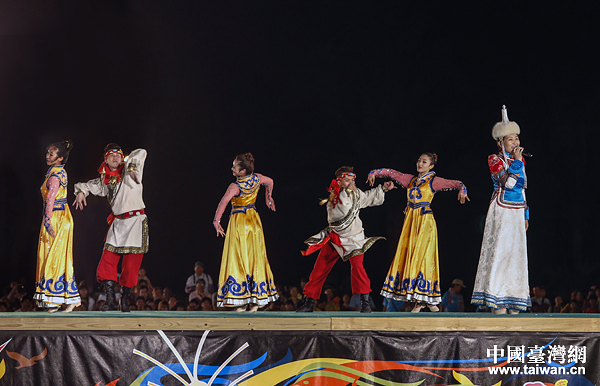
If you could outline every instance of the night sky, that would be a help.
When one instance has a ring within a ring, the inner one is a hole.
[[[262,218],[270,263],[278,284],[295,285],[310,272],[317,254],[302,258],[303,241],[326,226],[326,210],[318,205],[339,165],[354,165],[361,190],[369,170],[385,166],[413,174],[420,153],[433,150],[440,158],[435,170],[440,177],[462,180],[468,187],[471,202],[460,206],[456,192],[437,193],[432,206],[438,226],[442,288],[444,292],[455,277],[463,278],[468,288],[462,292],[470,299],[480,250],[484,222],[492,187],[486,160],[496,149],[490,133],[504,103],[521,129],[521,144],[535,156],[527,161],[531,217],[528,235],[530,285],[544,285],[552,296],[600,283],[600,260],[596,243],[599,227],[598,180],[592,146],[597,144],[600,97],[600,2],[487,2],[467,4],[452,2],[345,2],[61,1],[24,2],[15,0],[0,2],[0,168],[4,172],[0,192],[3,205],[0,227],[1,286],[21,277],[33,288],[42,205],[39,190],[45,176],[44,148],[51,142],[68,138],[76,144],[66,166],[69,177],[69,201],[73,201],[73,183],[95,178],[105,144],[117,141],[127,152],[139,147],[149,150],[144,175],[144,194],[150,226],[150,250],[143,263],[154,285],[169,286],[181,293],[196,260],[202,260],[215,281],[218,277],[223,239],[216,237],[212,224],[214,210],[232,178],[230,167],[235,154],[251,151],[256,158],[256,171],[274,178],[277,213],[267,210],[262,191],[256,206]],[[365,265],[377,295],[398,244],[407,192],[400,189],[389,193],[383,206],[361,210],[366,235],[388,237],[366,252]],[[91,197],[84,212],[73,211],[75,226],[74,256],[76,277],[93,282],[110,211],[105,199]],[[349,290],[349,263],[339,262],[330,277],[330,284]]]

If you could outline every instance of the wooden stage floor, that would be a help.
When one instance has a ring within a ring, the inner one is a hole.
[[[49,314],[45,312],[7,313],[0,313],[0,330],[7,331],[84,330],[138,330],[217,330],[228,331],[232,330],[291,331],[297,330],[342,331],[484,331],[579,332],[600,332],[600,318],[594,314],[540,314],[494,315],[487,313],[434,313],[424,312],[417,314],[376,312],[369,314],[362,314],[355,312],[317,312],[301,314],[290,312],[263,312],[251,313],[217,312],[135,311],[130,313],[112,312],[81,312]]]

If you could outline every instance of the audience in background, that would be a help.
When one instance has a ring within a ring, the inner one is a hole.
[[[188,277],[185,288],[185,293],[189,294],[196,289],[196,285],[199,279],[203,279],[205,283],[206,290],[210,293],[215,292],[213,281],[210,275],[204,272],[204,263],[200,261],[196,261],[194,268],[194,274]]]
[[[206,279],[211,276],[204,272],[204,263],[196,262],[194,275],[190,276],[186,285],[186,294],[175,293],[169,287],[152,286],[144,268],[140,268],[138,285],[132,289],[127,300],[132,311],[186,311],[190,312],[227,311],[227,309],[216,309],[214,295],[209,289]],[[553,305],[549,300],[544,286],[531,287],[532,313],[600,313],[599,299],[600,295],[600,287],[594,286],[583,292],[576,289],[572,291],[569,302],[565,302],[562,296],[554,296]],[[315,311],[341,312],[358,311],[360,304],[360,296],[342,292],[341,288],[326,285],[320,298],[315,305]],[[4,290],[0,299],[0,312],[27,312],[34,311],[35,305],[24,284],[18,281],[13,281]],[[294,311],[303,304],[303,297],[300,291],[306,280],[298,286],[276,285],[281,298],[269,304],[263,311]],[[73,311],[98,311],[105,302],[106,294],[99,292],[93,293],[85,281],[79,281],[78,286],[82,303]],[[455,279],[442,301],[443,311],[450,312],[465,312],[465,304],[460,291],[466,287],[461,279]],[[372,310],[381,310],[387,312],[408,312],[411,308],[411,303],[402,302],[385,299],[382,307],[378,308],[370,295],[369,299]],[[121,295],[116,284],[117,301]],[[336,295],[336,290],[344,294],[341,298]],[[467,311],[477,311],[471,307]],[[195,283],[192,290],[189,284]]]
[[[551,308],[549,312],[554,313],[560,313],[565,306],[563,299],[561,296],[556,296],[554,300],[554,304]]]
[[[190,301],[193,299],[198,299],[209,298],[211,297],[211,293],[205,290],[205,283],[204,279],[198,279],[195,291],[194,291],[189,294],[188,301]]]
[[[440,310],[444,312],[464,312],[465,310],[464,304],[465,305],[463,297],[460,293],[462,289],[466,287],[461,279],[454,279],[449,290],[443,295],[440,305]],[[402,308],[403,304],[399,306]]]
[[[531,291],[531,299],[532,307],[531,312],[536,313],[546,313],[550,311],[551,305],[550,300],[546,296],[546,292],[544,287],[538,286],[534,286]]]

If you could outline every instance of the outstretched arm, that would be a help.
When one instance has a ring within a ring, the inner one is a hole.
[[[408,185],[413,177],[413,175],[409,174],[402,173],[393,169],[386,168],[377,169],[373,170],[368,174],[368,178],[367,182],[372,186],[374,185],[375,178],[380,178],[387,177],[393,180],[399,185],[406,189]]]
[[[55,176],[51,176],[48,180],[47,184],[48,192],[47,198],[45,202],[45,208],[44,215],[43,224],[46,230],[51,237],[54,238],[56,237],[55,231],[52,226],[51,222],[51,218],[53,210],[54,202],[60,186],[59,178]]]
[[[360,207],[362,209],[368,207],[374,206],[378,206],[383,204],[385,199],[385,194],[382,185],[378,185],[377,187],[365,191],[361,191]]]
[[[228,187],[225,193],[221,199],[218,205],[213,222],[213,226],[216,228],[217,236],[225,236],[225,232],[220,224],[220,220],[224,212],[227,205],[232,198],[236,196],[240,193],[238,185],[232,182]]]
[[[265,196],[267,207],[273,211],[276,211],[274,200],[273,201],[272,195],[274,184],[273,179],[264,175],[258,173],[254,173],[259,177],[260,183],[260,184],[265,186]]]
[[[462,205],[467,201],[471,201],[470,200],[467,194],[467,189],[465,185],[461,181],[457,180],[448,180],[437,176],[433,178],[432,185],[432,189],[434,193],[438,191],[459,190],[458,199]]]
[[[73,203],[75,209],[79,209],[83,210],[83,206],[87,205],[86,198],[90,193],[97,196],[105,197],[108,193],[108,189],[101,179],[102,178],[97,178],[87,182],[77,183],[74,186],[75,193],[76,199]]]

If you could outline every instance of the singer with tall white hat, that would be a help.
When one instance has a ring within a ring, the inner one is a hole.
[[[502,106],[502,120],[493,127],[492,136],[497,143],[500,153],[488,156],[488,163],[494,185],[494,190],[487,214],[478,268],[471,303],[484,308],[490,307],[493,314],[517,314],[531,307],[531,300],[529,294],[526,234],[529,224],[529,210],[525,193],[527,182],[524,156],[532,157],[521,146],[519,137],[520,129],[516,122],[509,121],[506,107]]]

